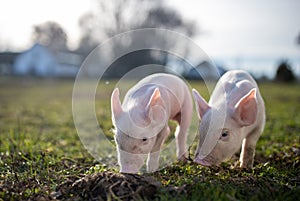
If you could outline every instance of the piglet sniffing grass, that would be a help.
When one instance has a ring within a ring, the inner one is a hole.
[[[159,158],[161,147],[170,131],[168,123],[170,119],[175,120],[178,124],[175,134],[177,150],[177,158],[180,160],[186,160],[186,149],[187,132],[192,118],[193,104],[192,98],[188,87],[185,82],[176,76],[168,74],[158,73],[149,76],[143,79],[130,89],[126,94],[122,106],[119,97],[119,92],[118,88],[114,89],[111,98],[112,120],[115,130],[115,139],[117,147],[118,157],[118,162],[120,166],[120,172],[129,173],[137,173],[144,163],[147,157],[147,171],[152,172],[157,170],[159,166]]]
[[[200,141],[196,152],[196,156],[193,162],[206,166],[216,165],[232,157],[232,155],[241,149],[240,158],[240,167],[250,169],[254,166],[253,165],[256,144],[264,128],[265,122],[265,109],[264,102],[259,91],[257,84],[250,74],[244,71],[238,70],[232,70],[223,75],[218,82],[210,98],[209,103],[208,104],[194,88],[193,90],[193,94],[196,105],[198,116],[201,120],[199,127]]]

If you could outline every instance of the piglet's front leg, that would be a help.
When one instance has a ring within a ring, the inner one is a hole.
[[[159,161],[160,151],[161,147],[164,142],[166,138],[169,134],[170,133],[170,129],[169,126],[166,126],[157,136],[156,141],[152,149],[151,153],[149,153],[147,161],[147,171],[149,172],[153,172],[157,170],[159,166]]]
[[[256,144],[260,135],[260,133],[256,132],[252,132],[248,137],[243,140],[242,149],[240,157],[240,166],[241,168],[252,169],[255,155]]]
[[[247,145],[247,141],[248,140],[244,139],[241,153],[240,158],[240,167],[243,168],[248,169],[252,169],[253,165],[254,158],[255,152],[255,146],[253,146]]]

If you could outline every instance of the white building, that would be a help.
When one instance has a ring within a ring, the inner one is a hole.
[[[52,51],[48,47],[38,44],[36,44],[28,50],[24,52],[19,54],[16,59],[13,66],[13,70],[14,74],[19,75],[33,75],[45,77],[53,76],[54,77],[75,77],[77,73],[84,58],[80,55],[69,51]]]

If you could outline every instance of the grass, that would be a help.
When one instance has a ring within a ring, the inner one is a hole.
[[[103,158],[101,163],[97,162],[88,152],[81,143],[74,125],[72,114],[72,96],[73,80],[65,80],[14,78],[0,78],[0,200],[47,200],[51,198],[51,194],[61,184],[81,178],[83,175],[106,171],[117,171],[110,168],[109,163],[115,157]],[[209,168],[189,163],[184,165],[176,163],[157,172],[147,175],[155,178],[162,186],[155,198],[161,200],[299,200],[300,190],[300,84],[294,84],[260,83],[261,92],[266,103],[267,117],[266,128],[257,145],[257,153],[253,170],[248,171],[235,168],[236,157],[227,163],[223,163],[220,167]],[[97,90],[96,101],[96,113],[99,121],[99,125],[111,141],[113,141],[111,129],[109,98],[111,92],[116,82],[99,83],[103,87]],[[200,90],[208,99],[208,92],[202,82],[190,82],[191,86]],[[191,132],[195,132],[193,127]],[[72,201],[72,195],[69,196]]]

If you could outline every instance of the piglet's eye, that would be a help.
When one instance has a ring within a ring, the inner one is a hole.
[[[141,140],[145,142],[146,140],[147,142],[147,138],[145,137]]]
[[[223,131],[221,135],[221,137],[227,137],[229,134],[229,132],[227,131]]]

